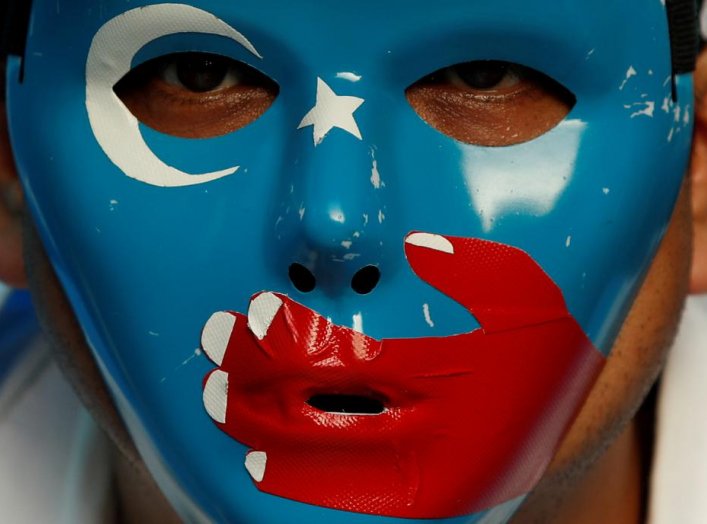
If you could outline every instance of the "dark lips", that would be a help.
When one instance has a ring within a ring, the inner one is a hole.
[[[416,275],[468,308],[483,327],[469,333],[450,337],[376,340],[351,329],[328,322],[324,317],[281,294],[267,292],[254,295],[247,316],[231,312],[214,313],[201,334],[204,350],[219,367],[207,375],[204,382],[204,405],[221,430],[251,449],[244,463],[259,490],[306,503],[348,511],[409,518],[443,518],[478,512],[527,493],[539,479],[605,361],[566,309],[560,290],[528,255],[514,247],[482,240],[413,233],[406,238],[406,256]],[[345,414],[317,407],[317,397],[335,405],[370,400],[385,408],[380,414]]]

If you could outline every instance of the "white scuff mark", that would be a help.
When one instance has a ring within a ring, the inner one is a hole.
[[[676,123],[680,122],[682,114],[682,110],[679,104],[674,108],[673,112],[674,116],[674,120]]]
[[[671,142],[673,138],[675,131],[673,128],[671,128],[668,135],[667,140],[669,142]]]
[[[610,189],[611,188],[606,187],[602,188],[602,191],[604,195],[608,195],[610,193]]]
[[[651,101],[647,101],[645,102],[638,102],[628,105],[623,106],[627,109],[636,108],[636,110],[630,116],[631,119],[635,118],[639,116],[646,116],[653,119],[655,108],[655,102]],[[642,109],[637,109],[637,108],[642,107]]]
[[[425,320],[425,321],[430,327],[434,327],[435,324],[431,318],[430,313],[429,304],[425,303],[422,307]]]
[[[355,314],[354,314],[352,318],[353,323],[352,324],[352,329],[360,333],[363,333],[363,323],[362,314],[363,313],[359,312]]]
[[[299,216],[300,220],[303,220],[305,214],[305,210],[306,211],[304,207],[300,207],[298,211]]]
[[[345,217],[344,213],[338,210],[332,210],[329,215],[331,219],[332,220],[339,223],[345,223]]]
[[[353,237],[355,238],[359,238],[360,237],[360,233],[361,232],[357,231],[353,233]]]
[[[379,223],[382,223],[385,219],[385,214],[381,211],[383,210],[379,210],[378,215],[378,219]]]
[[[372,184],[375,189],[380,189],[382,184],[380,174],[378,170],[377,160],[374,158],[372,161],[372,165],[371,176],[370,180]]]
[[[666,114],[670,112],[671,104],[672,106],[672,101],[670,96],[666,96],[663,101],[661,108]]]
[[[587,54],[585,58],[585,60],[589,60],[593,54],[594,54],[596,49],[594,48],[592,48]]]
[[[290,185],[290,194],[293,194],[294,192],[294,185]]]
[[[667,86],[670,82],[672,78],[672,76],[670,75],[668,76],[667,76],[663,83],[663,87]]]
[[[148,331],[149,336],[158,337],[161,335],[157,332],[152,331]]]
[[[643,93],[639,96],[644,99],[648,97],[648,94],[647,93]]]
[[[119,203],[119,201],[115,199],[111,199],[109,202],[109,209],[110,211],[114,211]]]
[[[346,249],[350,249],[350,248],[352,245],[352,241],[348,240],[346,240],[341,242],[341,246],[345,248]]]
[[[654,71],[651,69],[648,70],[648,75],[651,76],[655,75],[654,74]]]
[[[364,224],[365,227],[368,224],[369,218],[368,214],[363,214]]]
[[[571,245],[572,239],[572,236],[570,235],[566,237],[565,245],[568,249]]]
[[[186,365],[191,361],[196,358],[200,355],[200,349],[199,351],[198,349],[194,351],[194,353],[181,362],[180,367],[182,367]]]
[[[276,227],[285,219],[281,216],[280,216],[276,219],[275,226]]]
[[[359,253],[348,253],[343,256],[343,260],[348,261],[350,261],[361,256]]]
[[[336,78],[349,81],[352,82],[357,82],[361,80],[362,76],[354,73],[352,72],[339,72],[336,74]]]
[[[631,78],[637,75],[637,72],[633,66],[631,65],[627,70],[625,79],[624,79],[619,88],[619,90],[623,90],[626,85]]]
[[[690,111],[690,107],[691,106],[687,105],[684,110],[683,123],[685,126],[689,125],[691,120]]]

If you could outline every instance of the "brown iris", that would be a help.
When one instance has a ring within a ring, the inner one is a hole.
[[[146,62],[129,72],[114,88],[117,95],[136,118],[146,125],[158,131],[171,135],[189,138],[205,138],[226,134],[246,126],[261,116],[271,105],[279,93],[279,87],[273,80],[246,64],[223,56],[207,53],[190,52],[173,54]]]

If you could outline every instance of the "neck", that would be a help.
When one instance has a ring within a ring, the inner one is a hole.
[[[579,479],[558,482],[553,488],[533,495],[514,518],[511,524],[525,524],[539,522],[546,524],[594,524],[598,522],[609,522],[613,524],[640,524],[644,518],[644,499],[646,478],[640,425],[635,418],[603,455],[584,472]]]
[[[646,472],[644,451],[646,447],[640,436],[647,433],[640,429],[643,425],[637,416],[601,457],[587,470],[577,482],[563,483],[561,489],[542,497],[547,504],[537,504],[537,500],[529,507],[524,507],[513,520],[513,524],[525,524],[535,522],[546,524],[594,524],[598,522],[610,522],[614,524],[640,524],[644,518]],[[118,524],[129,524],[147,522],[160,522],[166,524],[179,524],[179,519],[144,468],[137,468],[129,464],[120,452],[115,452],[116,483],[118,490]]]
[[[115,479],[117,491],[117,513],[116,524],[133,524],[149,522],[158,522],[162,524],[180,524],[181,521],[169,504],[142,463],[135,465],[130,464],[122,453],[116,450],[113,459],[115,470]]]

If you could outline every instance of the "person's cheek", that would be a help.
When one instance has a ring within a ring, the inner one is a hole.
[[[7,130],[7,122],[4,102],[0,107],[0,280],[14,287],[26,287],[26,277],[22,260],[22,242],[20,221],[24,206],[21,187],[17,176]]]
[[[556,501],[577,488],[578,484],[634,416],[661,370],[676,333],[690,280],[691,227],[690,182],[686,177],[666,234],[616,341],[605,367],[544,476],[513,522],[522,523],[554,519],[559,506]],[[563,505],[563,511],[572,511],[571,507]],[[638,431],[653,431],[649,426]]]

